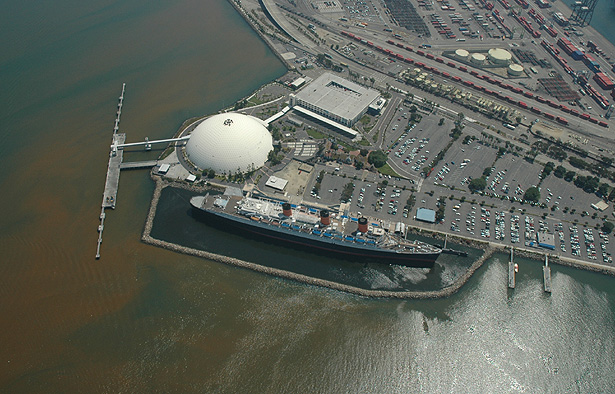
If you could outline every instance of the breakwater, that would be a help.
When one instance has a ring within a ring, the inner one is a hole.
[[[159,200],[163,189],[167,187],[180,188],[195,191],[192,186],[180,183],[171,183],[155,178],[156,183],[141,240],[145,243],[173,251],[195,256],[230,265],[281,278],[292,280],[302,283],[331,289],[370,298],[422,299],[429,299],[447,297],[457,292],[470,278],[476,270],[480,268],[485,261],[492,256],[497,249],[483,246],[484,250],[483,254],[469,267],[467,271],[448,287],[439,290],[429,291],[394,291],[365,289],[332,281],[312,277],[305,275],[266,266],[235,258],[184,246],[154,238],[151,234]],[[198,191],[204,191],[207,187],[200,187]]]

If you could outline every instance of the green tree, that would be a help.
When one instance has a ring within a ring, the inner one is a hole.
[[[566,168],[560,165],[556,167],[554,171],[554,175],[558,178],[563,178],[563,177],[566,173]]]
[[[608,195],[610,187],[609,186],[607,183],[601,183],[598,188],[597,192],[600,196],[605,197]]]
[[[471,180],[468,186],[469,190],[473,192],[484,190],[486,186],[486,181],[484,177],[478,177],[480,178],[475,178]]]
[[[368,159],[368,163],[373,165],[377,168],[379,168],[385,165],[387,160],[387,156],[382,151],[378,150],[379,151],[373,151],[369,154]]]
[[[604,233],[609,234],[610,234],[615,226],[614,224],[608,221],[604,221],[601,229]]]
[[[274,166],[282,162],[282,156],[277,154],[275,154],[277,153],[273,150],[269,152],[268,157],[268,161],[270,161],[271,165],[275,165]]]
[[[537,187],[529,187],[525,192],[524,196],[524,200],[527,201],[537,203],[540,199],[540,192]]]
[[[571,182],[574,178],[576,176],[576,172],[574,171],[567,171],[565,175],[564,174],[564,179],[569,182]]]

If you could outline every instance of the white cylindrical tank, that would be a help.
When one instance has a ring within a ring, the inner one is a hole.
[[[507,71],[509,75],[514,76],[520,76],[523,74],[524,68],[522,65],[516,64],[510,64]]]
[[[455,52],[455,56],[456,58],[465,60],[468,58],[469,54],[469,53],[467,50],[463,49],[457,49]]]
[[[509,64],[512,58],[512,57],[511,53],[504,49],[498,48],[493,48],[488,51],[488,54],[489,60],[495,64],[501,65],[505,65]]]
[[[480,53],[473,53],[471,57],[471,61],[473,64],[482,65],[484,64],[486,59],[485,55],[484,55]]]

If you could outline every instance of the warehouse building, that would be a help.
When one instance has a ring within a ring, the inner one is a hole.
[[[326,118],[325,123],[335,127],[352,136],[358,134],[350,129],[367,111],[369,106],[380,98],[379,92],[344,79],[330,73],[325,73],[295,94],[290,94],[290,107],[306,115],[311,116],[321,121]]]

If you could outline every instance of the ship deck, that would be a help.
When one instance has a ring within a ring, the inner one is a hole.
[[[292,217],[288,217],[283,214],[281,201],[246,198],[239,196],[205,196],[201,202],[201,209],[224,213],[233,217],[239,217],[248,218],[263,225],[283,228],[312,236],[327,238],[329,242],[359,244],[365,247],[374,247],[379,249],[410,253],[423,253],[430,254],[442,252],[439,248],[425,243],[410,241],[398,236],[390,234],[382,228],[381,224],[373,220],[368,220],[368,233],[364,234],[358,232],[358,219],[349,217],[336,212],[330,212],[330,224],[326,226],[320,223],[319,210],[308,206],[292,206]]]

